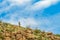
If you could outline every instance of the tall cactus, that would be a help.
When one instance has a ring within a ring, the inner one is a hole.
[[[21,22],[18,22],[19,28],[21,24],[19,23]]]

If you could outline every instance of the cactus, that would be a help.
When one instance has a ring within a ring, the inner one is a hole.
[[[20,22],[18,22],[19,28],[20,26]]]

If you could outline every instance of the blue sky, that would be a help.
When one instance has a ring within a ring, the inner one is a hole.
[[[43,31],[44,30],[48,32],[50,31],[51,32],[58,34],[60,34],[60,1],[58,0],[0,0],[0,20],[4,21],[5,22],[6,22],[17,25],[19,21],[21,22],[21,26],[25,26],[23,27],[30,26],[32,28],[36,28],[36,27],[42,30]]]

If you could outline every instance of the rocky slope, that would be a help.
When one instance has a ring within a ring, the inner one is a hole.
[[[60,40],[60,37],[53,34],[54,33],[48,32],[44,32],[43,30],[43,32],[37,29],[33,30],[28,27],[26,28],[21,27],[20,24],[20,22],[18,26],[17,25],[13,25],[8,23],[0,22],[0,40]]]

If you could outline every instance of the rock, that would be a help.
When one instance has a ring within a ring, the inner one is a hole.
[[[23,37],[22,36],[21,34],[20,34],[16,34],[16,38],[17,40]]]
[[[6,31],[1,34],[5,37],[11,37],[11,33]]]
[[[52,32],[48,32],[47,35],[52,35]]]
[[[13,40],[9,37],[4,37],[4,40]]]

